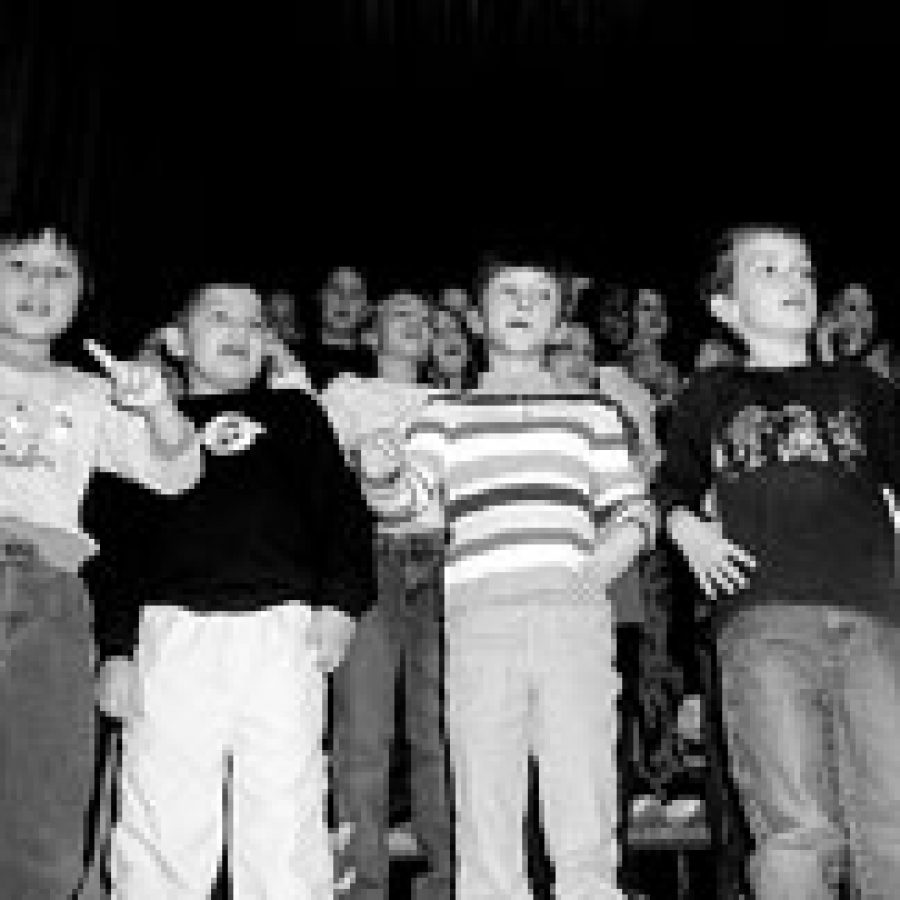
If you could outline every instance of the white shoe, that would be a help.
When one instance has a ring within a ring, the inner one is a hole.
[[[416,840],[410,829],[409,823],[405,823],[392,829],[388,837],[388,843],[389,853],[392,858],[408,859],[417,857],[420,853],[420,849]]]

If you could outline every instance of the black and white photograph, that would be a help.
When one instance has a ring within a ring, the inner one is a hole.
[[[127,4],[0,0],[0,900],[897,900],[900,896],[900,406],[898,36],[888,3],[823,0],[312,0],[290,4]]]

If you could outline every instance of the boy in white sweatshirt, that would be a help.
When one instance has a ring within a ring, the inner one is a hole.
[[[5,898],[69,897],[82,879],[85,820],[94,768],[94,682],[90,608],[77,574],[80,564],[94,552],[93,544],[79,526],[80,507],[92,470],[115,472],[161,493],[174,494],[190,488],[201,475],[201,453],[193,428],[174,408],[158,368],[119,362],[95,345],[90,346],[111,379],[107,381],[56,363],[52,354],[54,343],[69,327],[77,311],[84,281],[78,260],[70,245],[52,230],[0,240],[0,534],[4,588],[0,604],[0,890]]]

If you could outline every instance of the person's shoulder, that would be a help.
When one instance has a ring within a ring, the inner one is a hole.
[[[71,396],[73,400],[79,400],[93,406],[105,407],[111,403],[112,389],[109,379],[97,374],[85,371],[65,363],[58,363],[54,366],[53,373],[56,382],[61,389],[61,393],[65,393]]]

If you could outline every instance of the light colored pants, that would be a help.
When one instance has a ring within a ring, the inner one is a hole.
[[[900,895],[900,629],[862,614],[817,608],[765,606],[740,613],[724,630],[719,642],[723,698],[722,709],[733,773],[757,847],[750,871],[759,900],[818,900],[835,896],[833,876],[842,862],[850,862],[860,900],[896,900]]]
[[[285,606],[258,613],[200,615],[172,607],[149,608],[143,613],[137,658],[143,686],[144,711],[124,732],[120,820],[114,832],[112,858],[113,896],[122,900],[206,900],[217,871],[224,837],[223,790],[228,755],[233,765],[229,851],[234,900],[320,900],[333,897],[333,870],[326,823],[326,779],[323,745],[325,679],[315,668],[307,637],[311,613],[303,606]]]
[[[538,760],[544,832],[556,872],[556,895],[559,900],[606,900],[623,897],[615,887],[618,867],[616,742],[619,677],[613,665],[612,614],[605,596],[598,594],[590,604],[571,604],[566,593],[542,593],[493,604],[490,592],[462,601],[447,587],[446,711],[457,798],[458,856],[457,897],[461,900],[525,900],[529,895],[523,842],[523,820],[527,804],[529,753]]]

